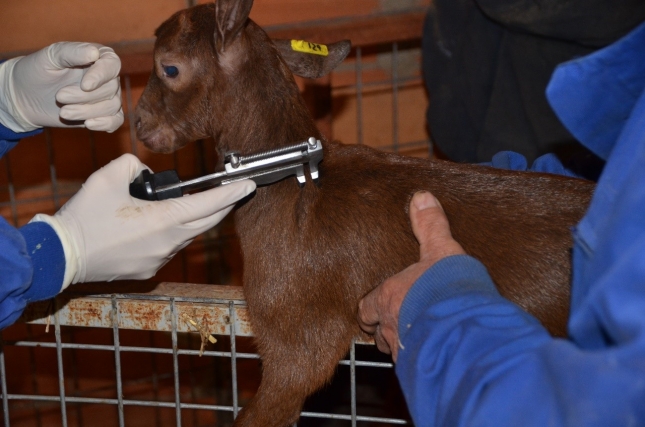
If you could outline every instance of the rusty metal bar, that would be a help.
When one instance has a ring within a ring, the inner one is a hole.
[[[172,332],[172,320],[169,302],[173,299],[177,318],[190,318],[214,335],[229,335],[249,337],[253,335],[246,305],[241,286],[210,285],[164,282],[156,284],[137,282],[123,282],[110,284],[81,284],[72,286],[56,297],[57,316],[60,326],[113,328],[112,317],[112,297],[119,301],[118,329],[128,329]],[[41,301],[29,305],[21,317],[22,322],[34,324],[46,324],[50,311],[50,301]],[[177,332],[194,332],[194,328],[187,322],[177,322]],[[370,339],[363,341],[359,339],[358,343],[373,343]],[[63,348],[75,348],[68,344],[63,344]],[[103,292],[108,290],[114,291],[109,294]],[[126,351],[124,346],[120,351]],[[186,350],[179,350],[181,354]],[[235,353],[234,347],[231,353]]]
[[[158,284],[136,282],[115,284],[85,285],[74,285],[56,297],[58,309],[57,314],[61,325],[108,328],[113,328],[111,316],[112,305],[111,300],[113,295],[119,302],[118,328],[123,329],[165,331],[172,332],[172,321],[169,303],[174,297],[177,317],[187,316],[209,330],[212,334],[225,335],[229,334],[229,302],[241,308],[235,317],[235,330],[238,336],[251,336],[251,329],[241,288],[234,286],[203,285],[165,282]],[[22,317],[23,321],[35,324],[47,324],[48,302],[37,302],[28,306]],[[185,322],[177,322],[177,332],[194,332],[193,326]],[[113,291],[110,295],[104,291]]]

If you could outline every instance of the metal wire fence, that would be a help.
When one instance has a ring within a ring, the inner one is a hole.
[[[16,340],[3,340],[0,355],[0,366],[4,420],[6,426],[21,425],[20,420],[13,424],[10,403],[23,401],[51,404],[31,409],[59,408],[61,426],[82,425],[79,415],[68,413],[68,408],[80,405],[105,405],[116,407],[116,420],[113,413],[109,424],[103,424],[107,419],[86,421],[87,425],[134,425],[129,422],[140,418],[142,412],[130,411],[130,421],[124,408],[131,407],[166,408],[174,412],[173,417],[159,420],[159,425],[210,425],[197,423],[186,413],[190,410],[214,412],[213,421],[224,423],[236,416],[241,406],[240,400],[247,400],[239,385],[238,374],[245,375],[243,360],[258,360],[257,354],[243,349],[249,345],[243,342],[241,350],[237,345],[239,338],[251,336],[245,304],[238,289],[229,287],[177,284],[164,284],[153,293],[88,295],[67,293],[52,304],[48,303],[33,304],[25,314],[25,320],[38,324],[50,322],[54,333],[53,341],[44,339],[47,335]],[[365,357],[365,343],[353,343],[347,359],[340,362],[339,370],[348,366],[349,374],[344,375],[349,391],[349,406],[343,412],[304,410],[301,415],[305,419],[345,421],[349,426],[367,422],[376,425],[398,425],[407,423],[406,419],[370,415],[370,405],[364,405],[361,414],[360,396],[357,392],[357,369],[392,369],[392,363]],[[10,392],[8,384],[11,374],[8,369],[5,356],[10,346],[14,349],[50,349],[55,352],[58,393],[46,394]],[[157,400],[152,393],[148,399],[128,397],[128,389],[141,384],[142,379],[124,381],[124,358],[129,353],[144,355],[166,355],[172,358],[172,369],[165,379],[157,375],[156,382],[169,379],[173,382],[171,387],[156,386]],[[226,363],[230,365],[229,389],[226,397],[216,403],[215,396],[200,399],[190,393],[191,374],[190,367],[179,361],[182,356],[218,359],[219,364]],[[82,360],[90,352],[105,352],[113,354],[113,366],[102,365],[104,370],[113,373],[114,397],[94,397],[108,390],[74,386],[73,368],[63,362],[65,353],[76,352],[76,360]],[[105,328],[112,331],[111,342],[98,344],[79,342],[63,332],[65,328],[90,325],[94,328]],[[157,346],[124,344],[122,338],[128,329],[144,331],[150,328],[170,334],[170,341]],[[203,341],[227,338],[222,350],[200,349],[199,341],[180,343],[180,335],[196,330]],[[173,389],[169,400],[159,399],[160,389]],[[201,292],[210,296],[204,297],[182,296]],[[16,413],[24,412],[24,408],[17,407]],[[51,420],[40,425],[55,425]]]

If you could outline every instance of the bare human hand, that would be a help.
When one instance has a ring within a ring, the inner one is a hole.
[[[410,217],[413,231],[420,246],[420,260],[394,276],[389,278],[359,301],[358,320],[361,328],[366,332],[374,336],[376,344],[380,351],[391,355],[396,363],[399,346],[398,327],[399,310],[408,291],[416,281],[424,272],[438,261],[446,257],[465,253],[460,244],[454,240],[451,234],[447,218],[439,202],[431,193],[423,191],[415,194],[410,203]]]

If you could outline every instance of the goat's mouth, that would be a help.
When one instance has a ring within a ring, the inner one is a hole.
[[[175,138],[167,132],[165,132],[161,129],[149,131],[145,131],[140,128],[137,131],[137,139],[143,142],[144,146],[154,152],[163,153],[171,153],[179,148],[176,143]]]

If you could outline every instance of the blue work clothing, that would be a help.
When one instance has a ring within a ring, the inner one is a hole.
[[[557,156],[553,154],[546,154],[537,158],[529,168],[528,163],[525,157],[518,153],[510,151],[503,151],[494,155],[490,162],[479,163],[480,165],[489,166],[500,169],[531,171],[535,172],[557,174],[572,177],[583,178],[580,174],[567,168],[562,164]]]
[[[557,68],[547,89],[547,98],[561,121],[576,138],[606,162],[587,213],[574,230],[572,297],[567,339],[552,338],[535,318],[499,295],[484,266],[474,258],[464,255],[445,258],[426,271],[409,291],[401,307],[399,318],[400,349],[396,369],[415,426],[628,426],[645,425],[645,23],[620,40],[587,56],[564,63]]]
[[[43,222],[31,223],[17,229],[11,226],[4,218],[0,217],[0,329],[7,327],[17,320],[29,302],[51,298],[60,292],[63,283],[65,268],[65,258],[62,245],[57,235],[51,226]],[[7,152],[15,146],[21,138],[33,135],[40,131],[17,134],[0,124],[0,157],[4,156]]]

